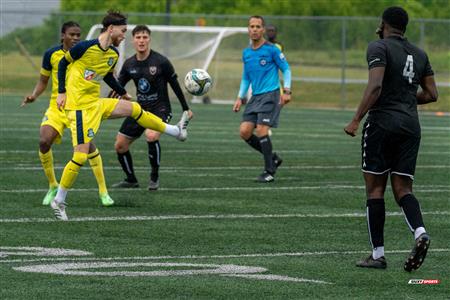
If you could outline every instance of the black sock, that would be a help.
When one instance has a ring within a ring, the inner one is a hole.
[[[406,195],[400,199],[399,204],[402,209],[405,216],[405,218],[410,229],[413,233],[418,227],[425,227],[423,221],[419,202],[418,201],[413,194],[409,194],[407,195]]]
[[[260,140],[256,135],[252,134],[249,139],[246,140],[246,144],[247,143],[253,148],[259,152],[263,152],[262,151],[260,143]]]
[[[261,151],[263,155],[265,164],[265,171],[266,171],[271,174],[274,174],[273,157],[271,140],[270,140],[269,136],[264,136],[259,138],[260,148],[261,146]]]
[[[384,234],[385,212],[385,206],[384,199],[367,199],[367,219],[368,227],[372,248],[376,248],[384,245]]]
[[[152,142],[147,142],[148,146],[148,155],[152,171],[151,170],[151,181],[156,182],[158,179],[158,174],[160,163],[161,153],[161,149],[159,141],[156,141]]]
[[[123,170],[125,173],[127,177],[126,181],[131,182],[137,182],[134,172],[132,157],[130,151],[128,151],[122,154],[117,152],[118,159],[121,165]]]

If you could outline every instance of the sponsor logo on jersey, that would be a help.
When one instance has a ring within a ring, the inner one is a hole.
[[[149,69],[149,71],[151,75],[155,75],[157,71],[157,67],[155,66],[150,66]]]
[[[261,59],[260,61],[260,65],[263,66],[267,64],[267,61],[265,59]]]
[[[150,88],[150,84],[149,83],[145,78],[140,78],[138,82],[138,89],[140,93],[145,93],[149,92]]]
[[[89,128],[88,131],[87,136],[91,138],[93,138],[95,134],[94,133],[93,129],[91,128]]]
[[[132,74],[136,74],[137,72],[137,70],[133,68],[131,69],[130,69],[129,73]]]
[[[109,65],[107,66],[112,66],[114,63],[114,58],[110,57],[112,58],[109,58],[107,64]]]
[[[96,75],[95,71],[87,69],[84,72],[84,79],[89,81],[93,80],[96,76]]]

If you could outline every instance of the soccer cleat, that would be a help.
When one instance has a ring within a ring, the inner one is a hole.
[[[149,183],[148,190],[153,191],[157,190],[159,187],[159,179],[155,181],[154,181],[150,179]]]
[[[52,202],[56,195],[58,190],[58,189],[57,185],[56,187],[50,187],[46,195],[43,200],[42,205],[48,205]]]
[[[53,200],[50,204],[50,205],[54,212],[55,217],[59,220],[66,221],[68,221],[68,218],[65,211],[65,206],[66,206],[65,202],[57,203],[57,202]]]
[[[274,178],[272,174],[266,171],[265,170],[262,174],[257,177],[256,181],[262,183],[266,183],[273,182],[274,180]]]
[[[356,263],[356,266],[366,268],[386,269],[387,265],[385,257],[383,256],[377,259],[373,259],[372,255],[369,255],[368,257]]]
[[[406,260],[404,266],[404,270],[408,272],[410,272],[413,270],[417,270],[422,264],[425,259],[428,249],[430,245],[430,238],[428,234],[427,233],[423,233],[416,239],[414,247],[409,255]]]
[[[112,206],[114,203],[113,199],[109,196],[109,194],[105,193],[107,194],[99,195],[99,196],[103,206]]]
[[[139,187],[139,183],[137,182],[131,182],[124,179],[124,180],[118,183],[112,185],[113,188],[137,188]]]
[[[178,129],[179,127],[180,132],[178,136],[176,138],[180,141],[185,141],[187,138],[187,127],[189,123],[189,116],[188,111],[183,111],[182,116],[179,122],[177,124]]]
[[[274,170],[276,173],[276,171],[281,164],[282,164],[283,160],[275,153],[274,152],[272,157]]]

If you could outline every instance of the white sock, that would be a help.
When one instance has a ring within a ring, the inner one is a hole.
[[[166,127],[164,133],[169,135],[172,136],[177,137],[180,133],[180,128],[179,130],[178,126],[167,124],[166,123]]]
[[[66,199],[67,193],[68,191],[63,188],[60,185],[58,188],[57,196],[56,194],[54,201],[57,203],[60,203],[65,202],[65,197]]]
[[[416,239],[422,234],[426,232],[424,227],[420,227],[416,228],[414,233],[415,239]]]
[[[375,260],[383,256],[384,256],[384,246],[380,246],[380,247],[373,248],[372,256],[374,260]]]

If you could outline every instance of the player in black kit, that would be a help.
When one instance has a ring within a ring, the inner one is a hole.
[[[357,264],[356,266],[382,269],[386,268],[386,261],[384,257],[384,231],[385,211],[384,194],[389,174],[395,200],[402,209],[407,225],[414,235],[415,243],[404,264],[404,269],[409,272],[419,268],[423,262],[430,244],[430,237],[426,232],[419,203],[412,191],[412,186],[421,136],[421,132],[416,105],[424,104],[437,101],[438,96],[432,69],[426,53],[409,42],[404,36],[408,20],[407,12],[400,7],[389,7],[383,13],[382,20],[377,32],[381,40],[370,43],[367,52],[367,59],[369,71],[369,80],[362,100],[352,120],[344,129],[348,135],[355,136],[361,120],[369,112],[367,119],[363,127],[362,148],[362,170],[364,174],[367,198],[367,219],[369,235],[373,250],[371,255]],[[417,93],[419,84],[423,90]]]
[[[133,42],[136,52],[136,54],[126,60],[119,74],[119,81],[123,87],[128,81],[133,80],[137,91],[137,101],[143,109],[153,113],[162,119],[166,123],[170,122],[172,116],[167,84],[169,83],[172,89],[176,95],[182,107],[183,111],[188,111],[190,120],[193,115],[188,106],[177,79],[177,75],[170,61],[164,56],[155,51],[150,49],[150,39],[151,31],[146,25],[138,25],[132,30]],[[118,159],[127,178],[112,187],[131,188],[138,187],[139,185],[134,172],[132,158],[129,148],[133,141],[137,139],[145,132],[148,145],[148,154],[151,167],[151,171],[149,185],[149,190],[157,190],[159,186],[159,170],[161,155],[161,149],[159,141],[160,133],[152,130],[147,130],[139,125],[133,118],[126,118],[123,123],[116,137],[115,147],[118,157]]]

